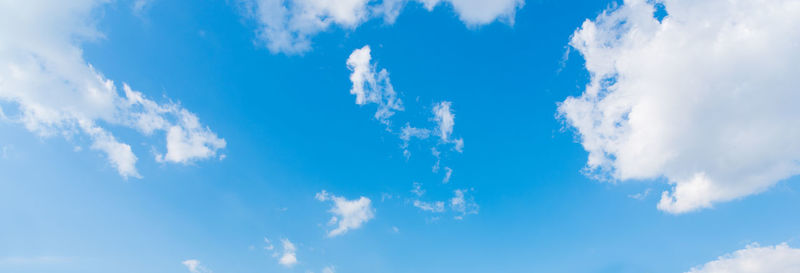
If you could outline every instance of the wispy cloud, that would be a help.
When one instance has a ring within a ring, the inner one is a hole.
[[[110,164],[123,177],[141,177],[136,167],[137,157],[130,145],[119,140],[108,128],[112,126],[120,126],[134,129],[147,137],[157,132],[166,134],[166,153],[158,153],[156,159],[161,162],[186,163],[196,160],[211,158],[226,146],[226,142],[201,123],[196,115],[172,101],[161,103],[149,99],[142,93],[134,90],[126,84],[122,85],[123,92],[119,92],[117,85],[85,61],[82,55],[81,43],[101,38],[102,34],[90,24],[93,11],[107,1],[57,1],[44,5],[37,2],[0,2],[0,17],[15,24],[3,24],[0,28],[0,43],[4,48],[0,58],[0,101],[7,102],[17,108],[18,115],[5,117],[41,136],[63,135],[67,137],[78,134],[86,136],[91,140],[90,148],[104,153]]]

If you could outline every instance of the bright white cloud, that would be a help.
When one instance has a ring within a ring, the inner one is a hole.
[[[328,211],[334,215],[329,222],[330,225],[337,225],[337,227],[327,233],[329,237],[334,237],[343,234],[352,229],[358,229],[365,223],[373,218],[374,218],[374,209],[372,208],[370,199],[362,196],[358,199],[348,200],[343,197],[333,195],[323,190],[316,194],[316,199],[323,202],[332,201],[332,208]]]
[[[393,87],[390,82],[388,73],[384,68],[376,72],[376,65],[371,64],[370,46],[364,46],[363,48],[354,50],[349,57],[347,61],[347,66],[352,72],[349,78],[353,84],[350,93],[356,96],[356,104],[360,105],[364,105],[368,103],[377,104],[378,108],[374,116],[378,120],[388,126],[390,125],[389,118],[393,116],[396,111],[403,111],[402,101],[398,99]]]
[[[292,242],[287,239],[281,239],[283,251],[278,260],[278,263],[286,267],[291,267],[297,264],[296,247]]]
[[[335,273],[335,268],[332,266],[328,266],[324,268],[323,267],[322,273]]]
[[[21,124],[31,131],[41,136],[62,135],[66,137],[79,134],[85,135],[92,141],[91,148],[104,153],[113,167],[124,177],[140,177],[135,165],[137,158],[130,145],[120,141],[105,127],[109,125],[133,128],[148,136],[155,131],[167,132],[167,154],[156,157],[161,161],[184,163],[213,156],[217,150],[225,147],[225,141],[199,123],[196,115],[171,102],[160,104],[146,98],[143,94],[123,85],[124,95],[120,94],[115,84],[97,71],[83,59],[80,43],[95,40],[103,36],[93,26],[92,11],[108,1],[98,0],[77,0],[45,3],[34,1],[0,1],[0,102],[4,102],[15,109],[18,115],[1,114],[5,120]]]
[[[692,269],[686,273],[777,273],[800,272],[800,249],[792,248],[785,243],[775,246],[761,247],[756,244],[750,245],[745,248],[721,257],[717,260],[709,262],[701,266]]]
[[[298,54],[311,50],[311,41],[312,37],[335,26],[346,29],[354,29],[369,19],[377,17],[383,17],[385,22],[392,23],[406,4],[415,1],[405,0],[384,0],[380,1],[360,0],[240,0],[239,2],[248,16],[256,20],[259,26],[256,32],[259,40],[263,41],[268,49],[275,53]],[[524,4],[524,0],[498,0],[494,1],[474,0],[420,0],[429,11],[441,3],[452,6],[463,22],[470,26],[476,26],[490,23],[499,19],[511,24],[517,9],[521,8]]]
[[[200,264],[200,261],[193,259],[189,259],[191,260],[186,260],[181,263],[192,273],[211,273],[213,272]]]
[[[589,153],[587,169],[594,174],[618,180],[666,178],[673,187],[663,193],[657,208],[672,213],[683,213],[764,191],[779,181],[800,174],[800,109],[795,105],[800,99],[800,85],[795,79],[800,78],[800,15],[800,2],[792,0],[751,1],[747,0],[662,1],[668,15],[660,21],[654,17],[654,8],[649,0],[628,0],[622,5],[584,22],[569,44],[583,55],[592,79],[581,96],[568,98],[558,106],[561,117],[579,133],[582,145]]]

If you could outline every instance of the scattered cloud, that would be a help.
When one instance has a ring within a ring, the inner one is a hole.
[[[297,249],[295,245],[290,240],[286,238],[282,238],[280,241],[280,251],[272,242],[268,237],[264,237],[264,245],[263,249],[272,256],[271,257],[276,259],[279,264],[288,268],[292,267],[298,263],[297,256]]]
[[[425,191],[422,187],[421,183],[417,182],[413,182],[413,187],[411,191],[413,193],[418,197],[421,197],[423,194],[424,196]]]
[[[265,236],[264,241],[265,243],[264,250],[271,251],[273,251],[275,248],[271,241],[267,238]]]
[[[0,24],[0,100],[18,108],[18,114],[6,118],[41,136],[64,136],[83,135],[91,140],[90,148],[104,153],[110,164],[123,177],[141,177],[135,166],[138,159],[130,145],[118,140],[106,127],[111,126],[132,128],[147,136],[159,131],[167,134],[167,150],[165,155],[157,155],[156,159],[164,162],[185,163],[213,156],[227,144],[208,128],[200,124],[197,116],[173,102],[158,103],[147,98],[140,92],[132,90],[127,84],[123,84],[123,95],[118,91],[115,83],[105,77],[83,59],[80,43],[99,39],[104,36],[95,29],[91,15],[93,10],[108,2],[99,0],[83,0],[79,1],[60,1],[43,5],[37,2],[0,2],[0,18],[13,24]]]
[[[800,249],[792,248],[785,243],[774,246],[761,247],[757,244],[750,245],[745,248],[718,258],[717,260],[709,262],[704,265],[692,269],[686,273],[773,273],[800,272]]]
[[[360,105],[371,104],[377,104],[378,108],[374,117],[389,128],[390,124],[389,118],[393,116],[396,111],[403,111],[402,101],[398,97],[391,84],[387,70],[383,69],[376,71],[376,65],[371,64],[371,58],[370,47],[367,45],[360,49],[357,49],[352,52],[347,61],[347,67],[351,72],[350,79],[352,83],[352,87],[350,93],[356,96],[356,104]]]
[[[649,188],[644,191],[639,193],[628,195],[628,197],[633,199],[640,200],[640,201],[645,199],[650,193],[653,190]]]
[[[291,267],[298,263],[296,255],[296,248],[294,244],[289,240],[285,238],[281,240],[283,251],[278,261],[278,263],[286,267]]]
[[[154,0],[135,0],[132,5],[131,8],[133,12],[134,15],[140,16],[151,7]]]
[[[414,207],[416,207],[424,211],[432,212],[437,213],[441,213],[445,211],[445,205],[443,201],[439,201],[427,202],[419,200],[414,200],[413,203]]]
[[[502,0],[494,1],[472,0],[384,0],[380,1],[358,0],[346,0],[342,1],[326,0],[240,0],[238,2],[246,16],[255,20],[259,24],[256,33],[257,37],[272,53],[299,54],[311,50],[312,38],[317,34],[325,31],[334,26],[344,29],[353,30],[363,23],[373,18],[382,17],[386,23],[393,23],[406,4],[410,2],[420,2],[428,10],[432,10],[437,6],[449,6],[453,8],[463,22],[469,26],[477,26],[491,23],[499,19],[512,25],[516,11],[524,5],[524,0]]]
[[[332,266],[327,266],[322,269],[322,273],[335,273],[335,268]]]
[[[450,200],[450,206],[452,210],[460,215],[455,216],[455,219],[463,219],[463,217],[469,214],[478,214],[479,206],[475,203],[474,198],[470,195],[464,195],[470,191],[458,189],[454,191],[454,196]]]
[[[453,129],[455,125],[455,116],[451,110],[451,102],[447,101],[443,101],[435,105],[433,109],[434,119],[437,125],[436,132],[440,137],[443,143],[450,143],[454,144],[454,149],[459,152],[463,152],[463,139],[451,139],[451,134],[453,133]]]
[[[414,138],[421,139],[426,139],[431,135],[431,130],[423,128],[412,127],[409,123],[405,123],[407,124],[401,130],[400,138],[403,142],[401,146],[402,147],[404,156],[408,159],[411,155],[408,149],[409,142]]]
[[[332,195],[324,190],[316,194],[316,199],[323,202],[332,202],[332,208],[328,211],[333,214],[329,222],[330,225],[337,225],[337,227],[327,233],[329,237],[334,237],[343,234],[352,229],[358,229],[365,223],[374,217],[374,209],[372,208],[370,199],[362,196],[358,199],[348,200],[343,197]]]
[[[559,117],[578,132],[582,146],[588,151],[587,172],[595,178],[619,180],[666,178],[673,188],[662,193],[658,208],[669,213],[684,213],[765,191],[778,182],[800,173],[800,111],[795,102],[800,100],[799,85],[795,79],[800,71],[799,53],[800,33],[795,29],[800,23],[800,3],[792,0],[759,1],[721,0],[699,1],[658,0],[668,14],[660,20],[654,16],[653,1],[629,0],[592,20],[588,20],[574,33],[570,45],[583,55],[591,80],[581,96],[568,98],[558,106]]]
[[[447,167],[445,167],[445,174],[443,178],[442,182],[446,184],[447,182],[448,184],[452,175],[453,170],[451,168]]]
[[[389,81],[387,69],[382,69],[377,73],[377,65],[372,62],[370,47],[368,45],[353,51],[346,62],[348,69],[352,72],[350,76],[352,87],[350,91],[356,98],[356,104],[360,105],[371,104],[376,104],[378,108],[374,117],[386,126],[386,131],[393,132],[398,128],[393,126],[392,119],[397,111],[404,111],[403,103]],[[451,138],[455,124],[455,117],[451,108],[452,102],[442,101],[433,106],[431,121],[435,122],[436,126],[432,128],[416,127],[407,122],[400,130],[398,137],[402,142],[401,147],[406,160],[410,158],[409,144],[413,139],[426,140],[433,134],[438,135],[441,140],[438,144],[452,144],[455,151],[462,152],[464,143],[462,138],[455,139]],[[438,159],[432,171],[437,172],[440,164],[440,152],[432,146],[432,153]]]
[[[188,260],[186,260],[181,263],[192,273],[212,273],[212,271],[201,265],[200,261],[192,259]]]

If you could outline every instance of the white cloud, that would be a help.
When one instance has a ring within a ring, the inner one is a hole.
[[[644,191],[639,193],[628,195],[628,197],[633,199],[640,200],[640,201],[645,199],[650,193],[653,190],[649,188]]]
[[[419,200],[414,200],[413,202],[413,206],[418,208],[424,211],[432,212],[436,213],[440,213],[445,211],[445,205],[443,201],[439,201],[427,202]]]
[[[662,0],[668,15],[660,21],[654,17],[654,7],[646,0],[627,0],[623,5],[602,14],[595,20],[586,20],[569,43],[583,55],[592,79],[581,96],[568,98],[558,106],[561,117],[579,133],[582,145],[589,153],[587,168],[592,174],[618,180],[666,178],[674,188],[663,193],[657,208],[672,213],[683,213],[761,192],[782,180],[800,174],[800,111],[795,102],[800,101],[800,86],[795,79],[800,77],[800,33],[796,30],[800,23],[800,2],[791,0],[757,1],[735,0],[682,1]]]
[[[192,273],[211,273],[213,272],[200,264],[200,261],[192,259],[188,260],[186,260],[181,263]]]
[[[387,131],[394,132],[397,127],[392,125],[396,111],[404,111],[403,104],[389,81],[388,73],[386,69],[377,72],[377,65],[371,62],[371,53],[369,45],[353,51],[346,62],[348,69],[352,72],[350,76],[352,87],[350,91],[356,98],[356,104],[360,105],[371,104],[377,104],[378,108],[374,117],[386,126]],[[444,101],[434,105],[431,119],[437,126],[429,128],[414,127],[407,121],[397,134],[402,143],[401,147],[404,155],[408,160],[411,155],[409,144],[413,139],[426,140],[433,134],[437,135],[441,140],[436,145],[446,144],[452,145],[452,149],[460,153],[463,152],[464,143],[462,138],[455,139],[451,137],[455,123],[455,116],[451,108],[452,102]],[[436,147],[432,147],[432,154],[438,159],[433,167],[433,172],[438,172],[441,158],[440,153]]]
[[[283,239],[281,240],[283,251],[278,261],[278,263],[286,267],[291,267],[297,264],[296,249],[295,245],[287,239]]]
[[[335,273],[335,268],[332,266],[328,266],[324,268],[323,267],[322,273]]]
[[[454,191],[454,196],[450,200],[450,205],[451,209],[459,214],[454,218],[459,219],[463,219],[463,217],[469,214],[478,214],[479,207],[474,201],[474,197],[465,195],[470,191],[458,189]]]
[[[425,139],[429,137],[431,132],[429,129],[413,127],[408,123],[401,129],[400,138],[403,142],[401,146],[403,150],[403,153],[406,158],[409,158],[411,154],[409,150],[408,151],[408,146],[412,138]]]
[[[413,193],[418,197],[421,197],[423,194],[424,196],[425,191],[422,187],[421,183],[417,182],[413,182],[413,187],[411,191]]]
[[[264,250],[271,251],[273,251],[275,249],[274,246],[269,239],[265,237],[264,240],[265,243]]]
[[[366,222],[374,218],[374,209],[372,208],[370,199],[362,196],[358,199],[348,200],[343,197],[333,195],[323,190],[316,194],[316,199],[323,202],[332,201],[333,205],[329,212],[333,214],[333,215],[329,222],[330,225],[339,225],[334,229],[329,231],[327,236],[332,237],[346,233],[348,230],[360,228]]]
[[[351,94],[356,95],[356,104],[363,105],[370,103],[377,104],[378,108],[374,116],[378,120],[388,126],[390,125],[389,118],[393,116],[396,111],[403,111],[402,101],[399,99],[390,82],[388,73],[384,68],[376,73],[376,66],[371,63],[370,46],[364,46],[363,48],[354,50],[349,57],[347,61],[347,67],[352,71],[350,78],[353,85],[350,91]]]
[[[686,273],[777,273],[800,272],[800,249],[790,248],[786,243],[774,246],[762,247],[756,244],[750,245],[745,248],[724,256],[699,267],[693,268]]]
[[[452,175],[453,170],[449,167],[445,167],[445,174],[443,178],[442,182],[446,184],[447,182],[448,184]]]
[[[152,6],[152,2],[155,0],[135,0],[132,5],[131,8],[134,14],[138,16],[139,16],[148,9]]]
[[[513,25],[514,16],[517,9],[521,8],[524,4],[524,0],[495,0],[491,1],[481,0],[420,0],[428,10],[432,10],[437,5],[441,3],[445,3],[453,7],[462,22],[472,26],[487,24],[499,19],[507,22]]]
[[[455,116],[451,110],[452,103],[448,101],[442,101],[434,106],[433,111],[434,116],[434,120],[437,125],[436,133],[440,136],[442,142],[447,143],[454,143],[454,149],[459,152],[462,152],[463,148],[463,139],[451,139],[451,135],[452,135],[455,124]]]
[[[213,156],[217,150],[225,147],[225,142],[199,123],[195,115],[175,103],[158,104],[124,84],[124,96],[118,92],[117,86],[84,60],[80,43],[98,39],[103,36],[93,27],[93,10],[108,2],[100,0],[78,0],[73,1],[56,1],[52,3],[7,1],[0,2],[0,100],[17,108],[19,115],[3,118],[8,121],[21,124],[30,131],[42,136],[62,135],[66,137],[79,134],[85,135],[92,141],[91,148],[103,152],[113,167],[124,177],[141,177],[134,166],[138,158],[133,152],[130,145],[120,141],[108,130],[106,126],[121,126],[135,129],[148,136],[155,131],[167,132],[167,155],[158,157],[164,161],[184,163]]]
[[[258,24],[257,36],[272,53],[298,54],[311,50],[311,40],[313,36],[329,29],[333,26],[351,30],[370,19],[377,17],[383,17],[385,22],[392,24],[406,3],[414,1],[406,0],[384,0],[380,1],[360,0],[240,0],[239,2],[247,16],[256,20]],[[476,26],[491,23],[499,19],[511,24],[517,9],[521,8],[524,4],[524,0],[499,0],[495,1],[473,0],[420,0],[429,11],[442,2],[452,6],[463,22],[470,26]]]

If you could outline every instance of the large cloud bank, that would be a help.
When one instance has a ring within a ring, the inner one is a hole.
[[[570,45],[582,54],[592,79],[581,96],[568,98],[559,105],[560,117],[578,132],[583,147],[589,152],[587,168],[592,174],[618,180],[666,178],[673,187],[663,193],[657,208],[672,213],[682,213],[761,192],[780,181],[800,173],[800,83],[800,2],[789,0],[713,0],[701,1],[665,0],[660,2],[668,15],[662,19],[654,16],[655,8],[648,0],[629,0],[591,20],[587,20],[573,36]]]

